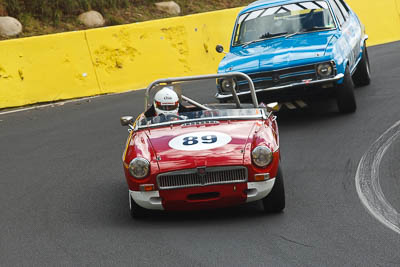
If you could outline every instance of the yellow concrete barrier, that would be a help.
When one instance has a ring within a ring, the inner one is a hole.
[[[397,14],[400,19],[400,0],[393,0],[394,2],[394,6],[395,4]]]
[[[216,53],[215,48],[216,44],[223,44],[227,48],[234,23],[239,8],[187,16],[182,18],[173,18],[122,26],[87,31],[88,43],[93,56],[94,65],[98,73],[102,91],[107,92],[117,92],[146,87],[152,80],[174,76],[185,76],[199,74],[216,73],[218,63],[222,58],[221,54]]]
[[[236,16],[241,8],[226,10],[133,24],[84,31],[5,41],[0,42],[0,108],[19,106],[36,103],[94,95],[104,93],[120,92],[144,88],[153,80],[165,77],[215,73],[219,62],[223,56],[215,52],[215,44],[222,44],[227,51]],[[366,27],[369,38],[368,45],[380,44],[400,40],[400,0],[382,0],[376,1],[348,0],[349,5],[354,9]]]
[[[366,28],[366,31],[369,36],[368,45],[376,45],[400,40],[400,0],[382,0],[376,1],[354,0],[347,0],[347,2],[351,7],[355,11]]]
[[[12,40],[0,42],[0,108],[19,106],[40,102],[51,101],[100,94],[99,88],[88,47],[86,43],[85,32],[68,33]]]

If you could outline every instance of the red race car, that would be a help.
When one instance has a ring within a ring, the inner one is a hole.
[[[278,127],[271,108],[258,103],[251,79],[245,74],[236,72],[227,74],[208,75],[158,80],[152,83],[146,90],[145,111],[136,118],[125,116],[121,118],[121,124],[129,127],[129,135],[123,157],[123,166],[129,189],[129,204],[132,217],[136,218],[147,214],[148,210],[191,210],[221,208],[261,200],[265,212],[281,212],[285,206],[284,186],[280,162]],[[227,87],[231,86],[234,103],[216,104],[201,104],[183,95],[180,85],[185,82],[205,79],[223,79]],[[234,79],[238,76],[249,81],[253,104],[242,104],[235,92]]]

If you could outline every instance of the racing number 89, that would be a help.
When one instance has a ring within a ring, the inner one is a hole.
[[[189,136],[182,139],[184,140],[183,145],[187,146],[194,145],[198,144],[199,143],[198,138],[197,136]],[[217,142],[217,136],[213,135],[207,135],[201,137],[201,143],[204,144],[211,144]]]

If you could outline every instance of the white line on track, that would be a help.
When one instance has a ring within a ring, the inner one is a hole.
[[[362,203],[373,216],[387,227],[400,234],[400,215],[390,204],[386,199],[382,191],[379,180],[379,169],[381,161],[387,150],[391,145],[400,135],[400,121],[398,121],[377,139],[363,156],[359,163],[355,178],[356,189],[359,197]]]
[[[52,107],[61,106],[68,103],[82,102],[93,99],[107,96],[123,94],[132,93],[130,92],[135,91],[144,90],[142,89],[138,89],[134,90],[130,90],[123,92],[114,93],[110,93],[92,96],[74,99],[60,101],[47,104],[39,104],[27,107],[17,107],[14,109],[4,111],[0,112],[0,116],[3,115],[20,112],[38,109],[49,107]]]
[[[35,105],[28,107],[17,108],[6,111],[0,112],[0,115],[4,115],[14,113],[32,110],[44,108],[48,107],[52,107],[61,106],[67,103],[81,102],[96,98],[101,96],[100,94],[99,96],[95,96],[82,98],[69,100],[62,101],[46,104],[41,104]]]

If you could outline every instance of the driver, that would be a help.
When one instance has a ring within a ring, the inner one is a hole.
[[[193,111],[201,110],[198,108],[188,108],[183,105],[180,101],[178,96],[171,86],[165,86],[155,94],[153,103],[149,109],[144,112],[145,118],[153,120],[154,119],[164,121],[174,119],[172,118],[179,119],[185,119],[188,117],[183,114]]]
[[[162,114],[166,116],[171,115],[173,115],[178,116],[179,104],[179,98],[175,91],[174,91],[169,87],[164,87],[164,88],[157,92],[154,97],[154,107],[156,116],[160,116]]]

